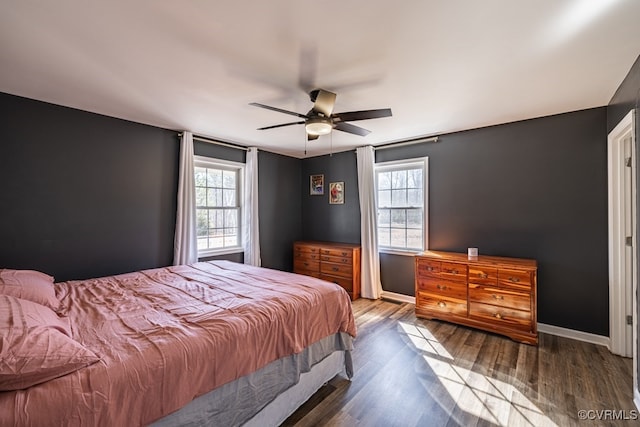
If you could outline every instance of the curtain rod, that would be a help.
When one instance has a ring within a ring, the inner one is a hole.
[[[241,146],[234,144],[216,140],[209,138],[197,136],[193,135],[193,140],[209,143],[217,145],[223,146],[240,150],[249,151],[248,147]],[[178,133],[179,138],[183,136],[182,132]]]
[[[421,137],[393,142],[377,146],[373,146],[373,150],[379,150],[398,147],[400,146],[411,145],[424,142],[438,142],[439,137],[435,136],[433,137]]]

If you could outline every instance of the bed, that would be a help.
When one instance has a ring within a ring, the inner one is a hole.
[[[8,293],[0,286],[0,328],[3,332],[0,351],[0,425],[153,425],[160,426],[191,425],[278,425],[324,383],[340,372],[350,378],[353,373],[350,354],[356,332],[349,296],[341,287],[316,278],[224,261],[210,261],[80,281],[69,281],[52,285],[56,296],[37,301],[1,294]],[[74,360],[67,372],[53,370],[40,379],[33,377],[49,360],[41,363],[33,373],[25,365],[39,363],[27,339],[9,348],[13,328],[20,329],[13,319],[26,314],[27,319],[22,324],[22,330],[46,332],[45,342],[33,346],[55,352],[57,348],[51,337],[66,339],[64,349]],[[6,366],[21,351],[26,353],[22,375],[17,376]]]

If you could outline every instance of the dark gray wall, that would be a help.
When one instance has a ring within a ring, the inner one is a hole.
[[[0,212],[0,268],[36,269],[52,275],[59,281],[103,276],[172,264],[176,206],[179,145],[176,132],[28,99],[0,93],[0,193],[2,197]],[[300,160],[259,151],[259,173],[261,245],[263,266],[286,270],[292,270],[292,243],[301,237]],[[245,163],[245,151],[196,141],[194,145],[194,154]],[[242,253],[205,259],[228,259],[242,263]]]
[[[640,57],[639,55],[632,67],[612,98],[607,107],[607,132],[612,131],[615,127],[626,115],[629,111],[640,106]]]
[[[355,151],[347,151],[328,155],[310,158],[302,160],[302,170],[301,183],[297,189],[301,189],[302,203],[302,238],[306,240],[312,240],[338,242],[360,244],[360,213],[357,180],[357,172]],[[329,183],[342,181],[345,186],[345,204],[329,204],[329,197],[328,193]],[[324,195],[310,195],[310,175],[323,174],[325,184]]]
[[[639,56],[612,98],[607,108],[607,131],[611,132],[615,127],[628,113],[632,109],[636,109],[635,126],[636,131],[635,140],[636,154],[640,152],[640,117],[638,117],[640,113],[638,109],[640,105],[640,56]],[[636,210],[638,227],[640,225],[640,206],[636,206]],[[636,343],[638,352],[640,355],[640,340]],[[640,188],[640,175],[635,187]],[[640,167],[640,163],[636,157],[636,167]],[[635,313],[636,318],[640,318],[640,312]],[[636,236],[640,235],[640,230],[636,230]],[[638,366],[638,375],[640,375],[640,363]],[[640,259],[638,259],[638,265],[640,265]],[[635,258],[639,258],[638,253]],[[640,300],[638,306],[640,310]],[[640,335],[640,329],[637,334]]]
[[[301,202],[299,192],[301,177],[300,160],[293,158],[263,151],[259,151],[259,207],[261,254],[262,266],[287,271],[293,271],[293,254],[292,245],[295,240],[301,239]]]
[[[429,156],[429,244],[431,249],[466,252],[467,247],[478,247],[481,254],[538,259],[539,264],[538,317],[540,322],[603,335],[608,335],[606,107],[587,110],[445,135],[436,143],[426,143],[376,151],[376,162]],[[339,240],[344,232],[331,229],[332,206],[316,201],[313,196],[303,196],[303,220],[305,236],[326,240]],[[384,254],[380,257],[383,289],[414,296],[412,257]],[[308,189],[308,175],[312,173],[329,173],[332,180],[341,174],[351,176],[347,189],[357,185],[355,156],[350,151],[339,156],[308,159],[303,162],[303,188]],[[341,212],[341,223],[358,224],[359,209],[356,195],[352,208]],[[359,226],[348,235],[356,243],[359,239]]]
[[[3,197],[0,212],[0,267],[34,269],[49,273],[58,280],[77,279],[120,273],[170,264],[173,257],[173,233],[175,222],[178,156],[178,146],[175,132],[0,93],[0,193]]]

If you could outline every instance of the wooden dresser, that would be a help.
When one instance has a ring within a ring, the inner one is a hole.
[[[360,246],[351,244],[326,242],[299,241],[294,243],[294,273],[312,276],[338,284],[348,292],[352,300],[359,298],[360,294]]]
[[[537,282],[537,264],[536,260],[488,256],[468,257],[467,254],[432,251],[428,251],[415,256],[415,276],[416,316],[426,318],[435,318],[481,329],[510,337],[514,340],[536,345],[538,341],[537,328],[536,292]]]

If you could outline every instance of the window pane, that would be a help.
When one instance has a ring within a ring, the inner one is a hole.
[[[408,188],[422,188],[422,169],[412,169],[407,171],[408,176],[407,185]]]
[[[391,230],[391,241],[390,246],[395,247],[402,248],[406,247],[406,233],[405,229],[401,229],[393,228]]]
[[[391,189],[391,172],[382,172],[378,173],[378,189],[381,190]]]
[[[207,210],[201,209],[196,209],[196,220],[197,236],[206,236],[208,232],[207,215]]]
[[[196,167],[194,168],[195,172],[195,185],[203,187],[207,185],[207,179],[206,168]]]
[[[391,211],[391,226],[394,227],[402,227],[402,228],[406,227],[406,211],[403,209],[394,209],[392,210]]]
[[[403,170],[399,171],[392,171],[392,189],[395,189],[406,188],[407,184],[407,172],[406,170]]]
[[[420,189],[410,189],[408,190],[407,191],[407,205],[410,206],[416,207],[418,206],[422,206],[422,190]]]
[[[224,241],[224,245],[225,247],[238,245],[238,236],[237,229],[235,228],[226,228],[225,231]]]
[[[225,218],[224,222],[224,226],[226,227],[230,227],[237,228],[238,226],[238,211],[236,210],[225,210],[224,213]]]
[[[223,237],[221,236],[211,236],[208,240],[209,244],[209,248],[222,248],[223,246]]]
[[[418,209],[407,210],[407,228],[422,229],[422,220],[423,222],[422,210]]]
[[[383,190],[378,192],[378,206],[385,207],[391,206],[391,191],[389,190]]]
[[[396,189],[392,190],[392,202],[391,206],[396,207],[402,207],[407,206],[407,189],[395,190]]]
[[[222,206],[229,207],[235,207],[236,205],[236,190],[234,189],[224,189],[223,192],[223,202]]]
[[[423,245],[422,230],[420,229],[407,229],[407,248],[422,250],[423,249]]]
[[[210,187],[222,187],[222,171],[217,169],[207,169],[207,186]]]
[[[379,209],[378,212],[378,226],[381,227],[389,227],[390,225],[391,218],[391,214],[389,209]]]
[[[206,206],[206,192],[207,192],[206,188],[196,188],[196,206]]]
[[[231,189],[236,187],[236,172],[234,171],[230,171],[224,170],[223,173],[223,187]]]
[[[204,238],[198,237],[197,242],[197,249],[200,250],[207,249],[208,247],[208,240],[205,236]]]
[[[379,246],[386,246],[386,247],[390,246],[390,228],[386,227],[379,227],[378,230],[378,242]]]
[[[222,189],[214,188],[208,188],[207,191],[207,206],[212,207],[221,207],[222,205]]]

